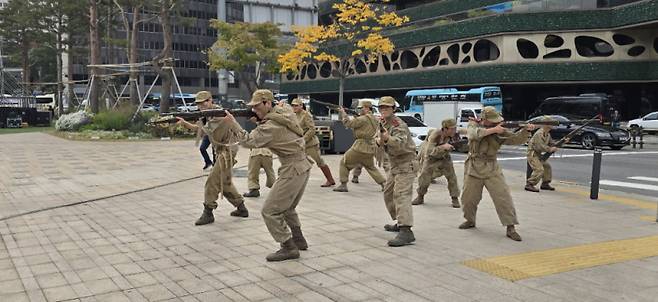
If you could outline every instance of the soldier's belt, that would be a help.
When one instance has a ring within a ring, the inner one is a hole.
[[[288,164],[293,163],[298,161],[307,160],[306,153],[304,152],[300,153],[298,153],[293,155],[287,156],[279,156],[279,159],[282,165],[284,164]]]

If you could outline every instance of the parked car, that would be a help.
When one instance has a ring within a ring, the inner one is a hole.
[[[631,120],[627,123],[629,128],[641,127],[645,130],[649,132],[658,132],[658,111],[647,114],[643,117],[637,119]]]
[[[569,144],[575,144],[587,149],[592,149],[597,146],[604,146],[609,147],[614,150],[619,150],[630,144],[630,135],[628,131],[623,129],[614,129],[610,127],[599,124],[591,124],[584,127],[580,133],[575,135],[570,141]],[[553,128],[550,133],[552,138],[556,141],[562,138],[580,125],[571,123],[569,119],[561,115],[551,115],[549,116],[560,122],[560,125]],[[531,123],[543,117],[536,117],[527,121]]]
[[[420,144],[424,141],[427,136],[428,132],[431,129],[425,124],[416,118],[415,117],[401,114],[395,114],[406,123],[409,128],[413,140],[416,146],[416,150],[419,150]]]

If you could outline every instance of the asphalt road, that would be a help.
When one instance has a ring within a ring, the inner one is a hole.
[[[600,188],[654,197],[658,196],[658,145],[646,145],[644,150],[634,150],[630,146],[618,151],[603,148],[603,155],[600,180]],[[557,180],[571,182],[589,186],[591,179],[593,156],[593,151],[574,148],[563,148],[549,160],[553,169],[553,177]],[[526,171],[526,146],[505,146],[499,152],[499,161],[504,169]],[[466,156],[458,153],[453,156],[453,160],[464,160]]]

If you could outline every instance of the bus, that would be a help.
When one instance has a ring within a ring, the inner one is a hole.
[[[502,96],[500,87],[494,86],[485,86],[461,91],[454,88],[436,89],[411,90],[406,93],[404,103],[405,111],[411,115],[422,120],[423,114],[423,102],[429,102],[453,101],[466,102],[478,102],[485,106],[494,106],[498,112],[502,112]]]

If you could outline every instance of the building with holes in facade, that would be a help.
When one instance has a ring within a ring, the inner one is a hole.
[[[396,46],[396,52],[380,57],[372,65],[362,61],[354,62],[354,74],[345,81],[345,93],[346,106],[352,98],[392,95],[404,106],[409,104],[404,98],[406,92],[413,89],[436,88],[456,88],[460,90],[484,86],[498,86],[502,88],[504,114],[509,118],[520,119],[528,117],[545,97],[566,96],[587,93],[605,93],[616,99],[623,118],[628,119],[658,108],[658,0],[527,0],[511,1],[489,0],[459,0],[421,1],[391,1],[385,5],[410,18],[410,23],[387,33]],[[300,74],[284,76],[281,87],[282,93],[307,95],[315,99],[337,103],[338,81],[332,77],[331,64],[311,64],[302,69]],[[320,1],[320,24],[329,24],[335,13],[331,5],[339,0]]]

